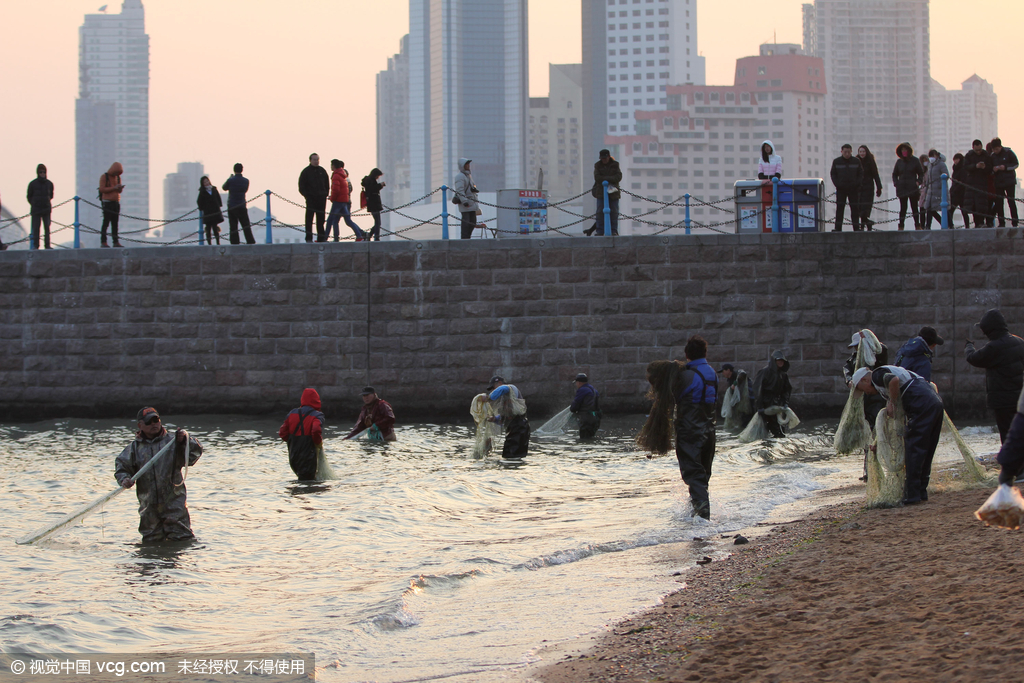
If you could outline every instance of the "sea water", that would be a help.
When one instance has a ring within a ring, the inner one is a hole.
[[[278,421],[168,416],[166,421],[188,429],[204,445],[204,456],[187,474],[188,501],[197,542],[182,549],[140,546],[134,492],[124,494],[74,528],[34,546],[16,546],[14,541],[114,487],[114,458],[135,435],[125,422],[78,420],[0,426],[0,543],[5,544],[0,557],[0,648],[1,652],[123,653],[314,652],[319,681],[518,680],[542,647],[601,629],[679,589],[680,576],[699,556],[724,552],[720,537],[781,514],[796,515],[813,505],[815,491],[858,483],[863,458],[835,456],[830,445],[836,422],[805,422],[789,439],[744,445],[720,431],[711,487],[711,522],[693,518],[674,455],[648,458],[632,446],[643,416],[607,419],[597,441],[579,444],[571,434],[534,440],[523,465],[472,457],[473,431],[469,426],[399,425],[397,442],[344,441],[345,427],[328,426],[324,450],[339,479],[316,484],[298,483],[288,466],[286,448],[277,436]],[[967,440],[981,455],[999,447],[991,428],[971,429]],[[953,464],[960,456],[947,446],[938,459]]]

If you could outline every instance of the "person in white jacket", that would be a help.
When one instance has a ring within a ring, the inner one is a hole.
[[[766,140],[762,143],[761,150],[761,154],[758,165],[758,178],[769,183],[774,176],[781,179],[783,170],[781,157],[775,153],[775,149],[773,144],[770,140]]]
[[[470,165],[472,160],[465,158],[460,158],[458,162],[458,170],[453,183],[454,195],[453,202],[458,204],[461,215],[461,239],[470,239],[477,224],[477,213],[479,208],[478,199],[479,192],[472,179]]]

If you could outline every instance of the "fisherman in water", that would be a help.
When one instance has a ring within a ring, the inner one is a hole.
[[[364,404],[355,426],[346,439],[351,439],[363,431],[369,429],[368,438],[372,441],[395,441],[397,438],[394,430],[395,416],[391,405],[379,397],[372,386],[366,386],[360,394]]]
[[[312,388],[306,388],[301,395],[300,407],[291,411],[279,431],[279,437],[288,443],[289,463],[299,481],[311,481],[316,479],[318,460],[317,448],[322,446],[325,417],[321,411],[321,400],[317,391]]]
[[[509,384],[500,376],[494,376],[488,388],[488,400],[494,403],[495,416],[487,419],[503,426],[506,435],[502,450],[502,458],[506,460],[520,460],[527,455],[531,432],[526,413],[526,405],[521,391],[513,385]]]
[[[576,388],[576,393],[570,407],[570,412],[576,415],[579,425],[579,439],[592,439],[600,427],[602,414],[599,403],[599,395],[595,387],[589,383],[588,376],[580,372],[573,381]]]
[[[181,428],[172,435],[166,430],[156,409],[152,407],[144,407],[137,414],[138,431],[134,440],[115,460],[115,480],[126,489],[136,485],[140,519],[139,529],[144,543],[189,541],[195,538],[191,528],[182,469],[185,465],[186,439],[189,447],[188,466],[194,465],[203,453],[202,445]],[[176,442],[172,454],[166,454],[136,482],[131,478],[172,440]]]

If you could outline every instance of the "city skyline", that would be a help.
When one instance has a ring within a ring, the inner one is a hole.
[[[276,7],[268,2],[224,0],[213,6],[192,0],[148,0],[146,29],[151,38],[150,207],[162,207],[161,179],[182,161],[201,161],[218,183],[228,176],[235,160],[244,162],[255,192],[268,188],[294,198],[294,184],[309,152],[344,159],[358,178],[376,164],[374,80],[408,30],[408,1],[382,0],[371,8],[345,7],[323,0],[306,0],[268,22],[260,16]],[[16,216],[25,213],[24,190],[38,162],[47,163],[60,200],[74,195],[74,103],[78,82],[77,32],[86,14],[95,13],[97,2],[68,0],[59,12],[32,4],[8,9],[10,24],[19,27],[0,43],[0,70],[8,101],[25,103],[4,113],[7,124],[0,133],[0,188],[5,204]],[[769,5],[743,0],[717,3],[698,1],[701,51],[706,59],[707,83],[730,83],[736,57],[754,55],[762,42],[802,42],[801,2],[782,0]],[[955,49],[964,21],[962,8],[950,0],[931,0],[931,74],[947,88],[955,88],[975,73],[994,84],[1005,112],[1012,112],[1024,96],[1012,90],[1013,63],[996,50],[967,56]],[[548,63],[578,63],[582,56],[580,3],[530,3],[530,95],[546,97]],[[1010,41],[1012,20],[1024,18],[1024,9],[1009,1],[992,0],[977,9],[975,19],[988,27],[989,45],[998,45],[1003,32]],[[1024,123],[1004,114],[999,132],[1010,147],[1024,137]],[[366,30],[346,32],[344,40],[335,39],[331,28],[356,22]],[[71,214],[56,213],[55,218],[66,222]]]

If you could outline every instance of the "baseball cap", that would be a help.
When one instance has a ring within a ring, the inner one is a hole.
[[[920,329],[919,336],[925,340],[928,345],[943,345],[944,341],[937,333],[937,332],[933,327],[925,326]]]
[[[365,396],[369,395],[376,394],[375,388],[371,386],[367,386],[362,389],[361,396]]]
[[[611,155],[609,150],[607,149],[602,149],[599,154],[600,158],[610,157]]]
[[[853,387],[856,387],[865,377],[871,373],[871,370],[868,368],[859,368],[853,375],[851,381]]]
[[[860,332],[855,332],[852,337],[851,342],[847,348],[855,348],[859,347],[859,345],[863,336]]]
[[[492,392],[496,386],[500,384],[504,384],[505,382],[504,378],[500,376],[493,376],[490,381],[490,384],[487,390]]]
[[[143,407],[137,414],[137,421],[141,421],[145,424],[150,424],[155,420],[161,420],[160,416],[156,409],[152,407]]]
[[[575,381],[580,382],[584,382],[584,383],[588,382],[588,376],[584,373],[580,373],[575,377]]]
[[[727,370],[734,370],[734,366],[732,364],[728,363],[724,363],[721,367],[720,372],[723,372]]]

